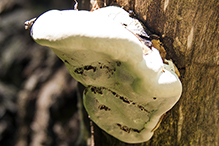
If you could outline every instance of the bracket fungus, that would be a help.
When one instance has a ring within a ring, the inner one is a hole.
[[[39,16],[32,26],[31,31],[31,35],[34,40],[41,45],[50,47],[55,53],[65,64],[73,78],[80,82],[86,87],[83,94],[83,99],[84,105],[91,119],[103,130],[120,140],[129,143],[138,143],[146,141],[152,137],[154,130],[162,115],[172,108],[179,99],[182,91],[182,86],[178,77],[174,72],[174,65],[170,64],[164,64],[159,52],[156,48],[145,45],[139,36],[148,37],[138,20],[130,17],[128,12],[118,7],[111,6],[109,7],[101,8],[92,12],[88,11],[64,10],[51,10]]]

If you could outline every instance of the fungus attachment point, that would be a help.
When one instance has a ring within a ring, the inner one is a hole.
[[[154,131],[159,125],[162,119],[162,115],[172,108],[181,96],[182,88],[181,82],[173,70],[175,68],[168,65],[172,63],[164,64],[158,50],[152,46],[150,41],[145,41],[141,38],[148,38],[147,34],[144,30],[139,21],[129,16],[129,13],[121,8],[112,6],[101,8],[91,12],[87,11],[63,10],[64,11],[52,10],[41,15],[34,23],[31,29],[32,38],[41,45],[50,47],[65,64],[72,76],[86,87],[83,97],[84,105],[91,119],[101,128],[108,133],[122,141],[129,143],[140,143],[149,140],[152,136]]]

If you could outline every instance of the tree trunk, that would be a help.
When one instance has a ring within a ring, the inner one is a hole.
[[[126,146],[130,145],[137,146],[156,146],[160,145],[164,146],[189,145],[202,145],[215,146],[219,145],[219,63],[219,10],[218,8],[219,4],[217,0],[208,1],[206,0],[195,0],[191,1],[185,0],[175,0],[171,1],[167,0],[118,0],[118,4],[126,9],[134,10],[135,14],[152,33],[159,35],[162,42],[167,52],[167,57],[172,59],[178,68],[180,72],[183,85],[183,93],[179,101],[168,113],[167,118],[163,121],[150,140],[144,143],[138,144],[127,144],[123,143],[100,130],[95,125],[95,143],[97,146],[101,145],[108,146]]]

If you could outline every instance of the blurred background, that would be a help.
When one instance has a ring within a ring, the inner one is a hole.
[[[50,49],[39,45],[34,42],[30,36],[30,31],[24,29],[24,22],[38,16],[44,12],[53,9],[72,9],[75,3],[74,0],[0,0],[0,146],[25,146],[29,145],[34,146],[44,145],[63,146],[80,144],[78,145],[85,145],[86,143],[80,136],[80,126],[81,128],[80,116],[78,109],[79,106],[77,96],[77,83],[69,74],[65,66]],[[83,0],[79,2],[78,9],[90,9],[90,2]]]

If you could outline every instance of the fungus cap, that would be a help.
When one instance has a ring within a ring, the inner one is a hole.
[[[31,30],[31,35],[34,40],[41,45],[50,47],[65,64],[72,76],[86,87],[83,99],[84,105],[91,119],[101,128],[108,133],[122,141],[129,143],[139,143],[149,140],[153,134],[153,130],[162,115],[173,107],[175,103],[179,100],[182,90],[182,85],[176,74],[168,66],[164,64],[157,49],[152,47],[146,54],[143,54],[143,45],[135,34],[141,34],[147,36],[147,34],[140,28],[137,20],[130,17],[128,13],[121,8],[117,7],[105,7],[93,12],[70,10],[62,10],[64,11],[52,10],[41,15],[34,23]],[[122,13],[124,20],[116,19]],[[122,24],[127,22],[127,28]],[[112,12],[114,17],[110,17]]]

